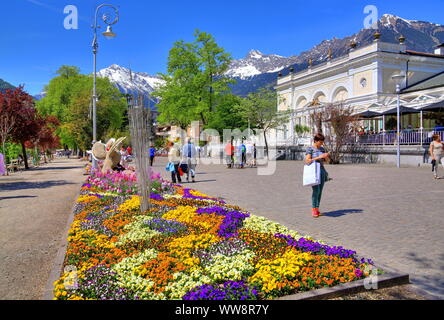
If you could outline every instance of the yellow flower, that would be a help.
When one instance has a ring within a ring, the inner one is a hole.
[[[195,251],[207,248],[209,246],[213,243],[220,241],[219,237],[212,234],[202,234],[198,235],[194,234],[191,234],[186,236],[175,239],[168,244],[169,249],[171,254],[184,259],[190,258],[189,263],[198,263],[198,259],[192,259],[192,252]]]
[[[169,211],[165,214],[164,214],[162,218],[168,220],[174,220],[179,222],[188,223],[192,223],[192,218],[197,215],[195,207],[187,206],[180,206],[175,209]]]
[[[128,200],[127,200],[121,205],[118,208],[119,211],[128,212],[134,210],[136,210],[140,208],[140,196],[134,195]]]
[[[94,201],[98,199],[98,197],[94,195],[81,195],[77,200],[78,203],[86,203]]]
[[[267,293],[277,288],[277,282],[288,277],[295,277],[300,270],[300,267],[306,265],[309,261],[313,260],[313,256],[308,253],[302,253],[293,248],[289,248],[283,255],[275,259],[261,259],[256,265],[257,272],[252,276],[250,277],[249,281],[261,285],[263,290]]]

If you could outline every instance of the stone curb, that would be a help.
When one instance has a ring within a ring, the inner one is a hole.
[[[408,284],[410,283],[409,276],[408,274],[402,273],[389,267],[384,266],[381,264],[377,264],[378,268],[384,270],[385,274],[374,276],[375,278],[370,277],[363,279],[347,283],[345,283],[332,287],[318,289],[307,292],[303,292],[278,298],[275,300],[321,300],[335,298],[350,294],[354,294],[373,289],[366,289],[366,282],[370,286],[373,284],[377,284],[378,289],[386,288],[399,285]]]
[[[42,295],[41,300],[53,300],[54,296],[53,292],[54,286],[54,282],[58,280],[60,277],[67,249],[67,244],[68,246],[67,240],[70,228],[74,220],[74,212],[77,202],[76,202],[80,195],[81,189],[80,187],[73,201],[74,203],[70,213],[68,217],[67,224],[65,231],[62,238],[60,247],[54,260],[53,266],[46,285]]]

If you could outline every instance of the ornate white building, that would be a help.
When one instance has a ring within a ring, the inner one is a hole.
[[[406,75],[402,88],[401,101],[402,105],[408,107],[419,108],[444,99],[444,49],[442,45],[436,49],[434,53],[424,53],[407,50],[402,37],[399,44],[380,42],[375,34],[375,40],[372,44],[357,48],[352,44],[348,54],[315,66],[310,66],[301,72],[291,72],[285,76],[279,76],[275,88],[278,94],[278,111],[291,110],[292,115],[289,123],[276,132],[279,146],[300,143],[294,129],[297,124],[311,127],[310,113],[328,103],[340,103],[351,106],[359,113],[367,110],[381,112],[396,107],[396,85],[391,76],[402,73]],[[420,114],[403,115],[403,127],[421,128]],[[370,130],[381,131],[383,127],[382,119],[365,121],[364,125]],[[423,122],[424,129],[434,127],[433,119]]]

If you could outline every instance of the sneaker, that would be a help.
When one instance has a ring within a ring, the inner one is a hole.
[[[319,214],[316,208],[312,208],[312,215],[314,218],[318,218],[319,216]]]

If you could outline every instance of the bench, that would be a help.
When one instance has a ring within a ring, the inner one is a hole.
[[[15,160],[11,160],[10,164],[6,165],[7,171],[12,173],[17,170],[17,171],[20,170],[20,166],[19,161],[18,159],[13,159]]]

